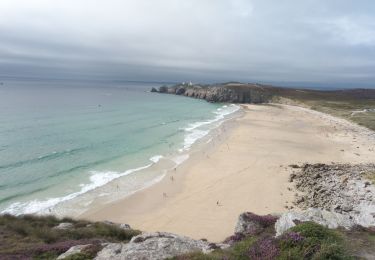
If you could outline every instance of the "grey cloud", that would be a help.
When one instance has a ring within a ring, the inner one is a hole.
[[[224,80],[254,81],[293,84],[340,84],[369,86],[374,82],[375,54],[375,5],[372,1],[304,0],[267,1],[261,0],[192,0],[188,1],[166,0],[108,0],[104,1],[74,0],[55,1],[41,0],[1,0],[0,5],[0,76],[12,76],[106,78],[138,80],[155,80],[178,81],[189,80],[214,82]]]

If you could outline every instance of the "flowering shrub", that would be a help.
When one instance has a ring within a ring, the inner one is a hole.
[[[285,234],[281,237],[281,241],[288,244],[288,245],[292,246],[296,245],[300,243],[304,240],[304,238],[300,233],[291,231]]]
[[[242,233],[235,233],[235,234],[229,237],[224,240],[224,243],[232,244],[243,240],[246,236]]]
[[[255,242],[249,249],[247,253],[247,256],[251,259],[267,260],[274,259],[278,256],[280,250],[279,249],[277,245],[277,243],[275,239],[271,237],[264,237]]]

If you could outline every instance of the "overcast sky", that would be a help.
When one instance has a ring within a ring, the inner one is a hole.
[[[179,81],[189,80],[211,82],[227,81],[292,83],[309,85],[320,84],[335,85],[375,86],[375,10],[375,0],[343,0],[149,0],[0,0],[0,77],[75,78],[123,79],[134,80]]]

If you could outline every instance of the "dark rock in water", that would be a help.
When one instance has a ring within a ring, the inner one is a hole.
[[[185,92],[186,91],[185,88],[181,87],[179,88],[177,88],[176,91],[176,95],[183,95]]]
[[[157,89],[153,87],[151,90],[151,92],[158,92],[158,90]]]
[[[159,89],[159,93],[167,93],[168,91],[168,87],[166,86],[161,86]]]

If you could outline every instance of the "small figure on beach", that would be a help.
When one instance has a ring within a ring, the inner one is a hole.
[[[167,195],[164,191],[163,196],[164,199],[165,197],[166,199]]]
[[[175,171],[178,169],[175,167],[174,170]]]
[[[172,176],[171,175],[170,179],[173,183],[174,180],[174,177]]]
[[[218,206],[220,206],[220,204],[218,200],[216,204]]]

